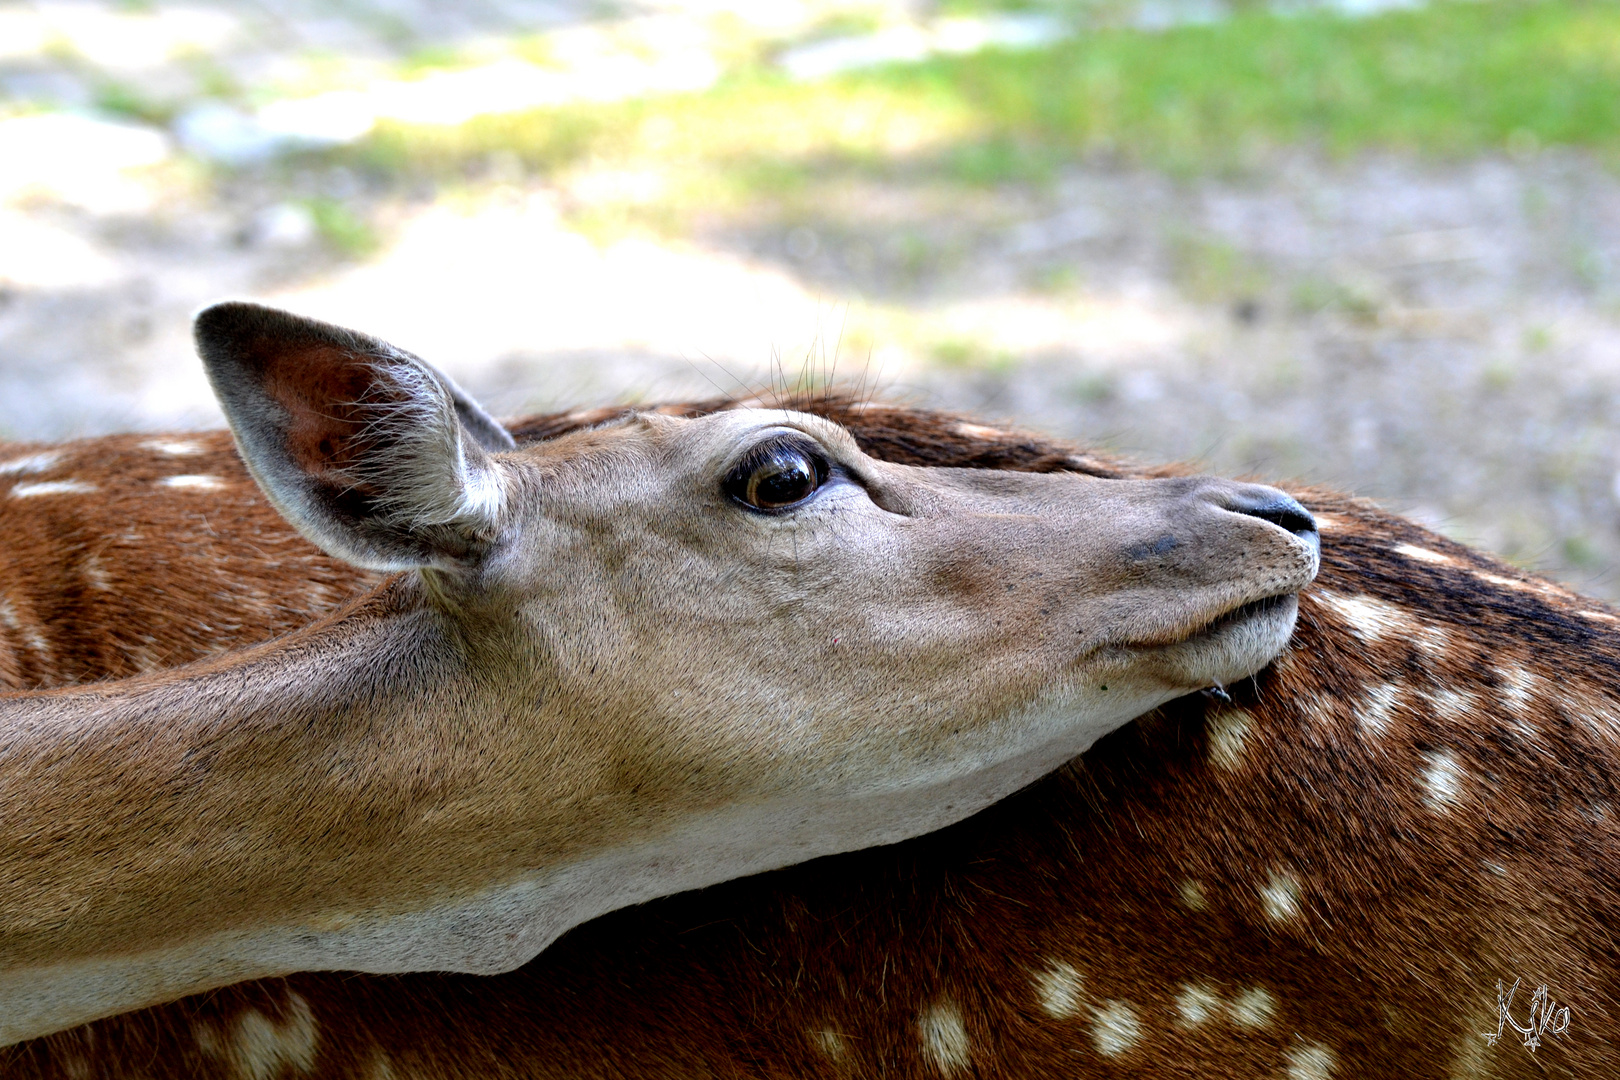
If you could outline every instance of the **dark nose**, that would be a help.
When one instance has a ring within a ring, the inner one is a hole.
[[[1268,488],[1256,488],[1238,495],[1227,504],[1227,509],[1270,522],[1302,538],[1314,538],[1317,532],[1316,522],[1308,510],[1296,500],[1277,490]]]

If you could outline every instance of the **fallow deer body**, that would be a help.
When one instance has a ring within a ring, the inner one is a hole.
[[[1302,595],[1294,640],[1273,666],[1217,695],[1185,696],[1103,740],[1067,768],[963,823],[899,845],[838,856],[619,911],[575,929],[521,970],[498,976],[309,974],[259,981],[0,1050],[0,1076],[65,1078],[817,1077],[1461,1078],[1620,1075],[1620,633],[1615,612],[1350,498],[1301,490],[1323,532],[1322,574]],[[19,687],[83,681],[196,658],[283,632],[375,583],[300,542],[256,494],[223,435],[92,440],[66,448],[29,481],[105,485],[111,505],[45,499],[8,503],[0,519],[28,563],[6,583],[16,593],[7,678]],[[839,422],[870,456],[897,463],[1122,478],[1174,475],[923,412],[809,397],[792,406]],[[519,444],[550,440],[618,418],[619,409],[513,423]],[[159,561],[141,554],[145,535],[174,537]],[[654,411],[697,416],[728,407],[703,403]],[[160,486],[172,474],[213,480]]]
[[[868,457],[842,427],[809,413],[744,408],[691,418],[643,414],[518,450],[433,368],[376,340],[253,305],[229,304],[199,315],[198,344],[249,471],[285,518],[331,555],[392,576],[333,616],[275,642],[176,671],[0,701],[0,1042],[14,1042],[241,980],[313,970],[506,972],[522,965],[569,927],[614,908],[823,855],[893,842],[955,822],[1052,770],[1103,734],[1173,697],[1250,675],[1283,648],[1316,563],[1314,524],[1300,506],[1274,489],[1207,478],[1125,480],[904,466]],[[9,486],[9,504],[77,498],[98,505],[88,479],[46,480],[47,468]],[[40,470],[42,450],[9,457],[13,471]]]

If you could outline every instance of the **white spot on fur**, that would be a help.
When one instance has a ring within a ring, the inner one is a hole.
[[[1079,1014],[1083,998],[1083,982],[1080,973],[1071,965],[1061,962],[1052,962],[1045,971],[1036,976],[1034,983],[1037,997],[1042,1008],[1049,1016],[1059,1019],[1071,1018]]]
[[[1235,1024],[1246,1029],[1257,1030],[1269,1025],[1275,1014],[1277,1002],[1275,997],[1263,987],[1254,987],[1240,993],[1234,998],[1229,1007],[1230,1016]]]
[[[1591,620],[1610,622],[1615,622],[1620,621],[1614,614],[1596,610],[1584,609],[1577,612],[1577,614],[1582,617]]]
[[[1550,596],[1565,599],[1573,598],[1575,595],[1546,582],[1530,579],[1515,579],[1480,571],[1474,571],[1474,575],[1477,579],[1493,585],[1543,596]]]
[[[1442,656],[1453,646],[1453,638],[1450,631],[1443,627],[1431,624],[1424,624],[1416,629],[1413,634],[1413,641],[1422,650],[1432,656]]]
[[[224,1057],[225,1051],[217,1031],[212,1025],[206,1022],[199,1022],[194,1024],[192,1031],[193,1036],[200,1050],[210,1057]]]
[[[25,623],[18,614],[10,598],[0,598],[0,622],[19,634],[30,648],[42,656],[49,656],[50,650],[49,643],[41,632],[41,627],[33,623]]]
[[[1558,693],[1557,700],[1562,709],[1570,718],[1579,722],[1595,737],[1612,741],[1620,741],[1620,718],[1612,701],[1599,696],[1583,694],[1577,695],[1566,690]]]
[[[1318,1043],[1297,1043],[1285,1053],[1288,1080],[1330,1080],[1336,1064],[1336,1057],[1332,1050]]]
[[[1295,704],[1302,717],[1310,721],[1313,726],[1330,727],[1336,725],[1337,717],[1333,702],[1309,691],[1301,691],[1295,695]]]
[[[63,458],[60,451],[46,451],[11,459],[0,463],[0,476],[35,475],[46,471],[55,466]]]
[[[1246,741],[1253,719],[1249,711],[1239,708],[1226,708],[1213,713],[1205,719],[1209,742],[1209,753],[1211,762],[1227,770],[1235,770],[1241,763]]]
[[[983,439],[997,439],[1005,437],[1006,433],[993,427],[967,422],[958,422],[953,426],[956,433],[968,438]]]
[[[83,574],[87,582],[94,588],[100,591],[111,591],[111,580],[99,557],[95,553],[85,557],[81,565]]]
[[[1430,809],[1439,812],[1447,811],[1459,801],[1465,772],[1461,765],[1449,751],[1429,755],[1429,764],[1422,777],[1426,793],[1426,803]]]
[[[931,1006],[918,1017],[918,1029],[923,1055],[942,1073],[949,1075],[970,1065],[970,1044],[959,1009],[954,1002],[946,1000]]]
[[[1505,664],[1496,669],[1502,685],[1499,694],[1499,700],[1516,712],[1524,712],[1533,701],[1536,691],[1536,676],[1517,664]]]
[[[1314,595],[1347,622],[1355,635],[1369,642],[1377,642],[1390,635],[1409,636],[1413,629],[1411,621],[1403,611],[1394,604],[1365,595],[1346,596],[1325,590],[1318,590]]]
[[[1298,879],[1292,874],[1285,871],[1277,871],[1272,874],[1265,886],[1260,889],[1260,896],[1267,915],[1272,921],[1280,923],[1292,920],[1299,915],[1301,895]]]
[[[1530,588],[1529,583],[1515,579],[1508,578],[1482,571],[1475,571],[1474,576],[1478,579],[1497,586],[1515,589],[1534,591]]]
[[[1388,730],[1395,710],[1400,703],[1401,687],[1396,683],[1386,683],[1368,690],[1363,699],[1363,704],[1356,710],[1362,732],[1372,736],[1381,736]]]
[[[152,450],[169,456],[188,456],[203,453],[203,447],[197,442],[177,440],[150,440],[140,444],[142,448]]]
[[[1441,687],[1429,697],[1441,719],[1457,722],[1468,722],[1476,716],[1478,711],[1477,701],[1471,693]]]
[[[1205,889],[1200,881],[1189,879],[1182,882],[1179,889],[1179,898],[1182,904],[1190,910],[1196,912],[1203,912],[1207,906],[1207,898]]]
[[[1433,550],[1406,543],[1400,543],[1393,548],[1394,552],[1411,559],[1434,564],[1445,565],[1452,565],[1456,561],[1449,556]]]
[[[314,1066],[317,1041],[317,1025],[307,1001],[300,995],[291,993],[287,1002],[288,1017],[282,1022],[273,1021],[255,1009],[248,1009],[236,1020],[230,1039],[223,1042],[211,1027],[200,1024],[194,1031],[199,1047],[210,1056],[228,1059],[236,1075],[243,1080],[271,1080],[289,1069],[307,1074]]]
[[[213,490],[225,486],[224,481],[219,477],[208,474],[183,474],[167,477],[157,481],[159,486],[174,488],[204,490]]]
[[[1099,1052],[1106,1056],[1117,1056],[1125,1053],[1141,1039],[1142,1026],[1132,1005],[1127,1001],[1109,1000],[1093,1014],[1092,1035]]]
[[[1317,525],[1318,532],[1324,532],[1338,529],[1343,526],[1341,520],[1337,517],[1312,511],[1312,515]]]
[[[808,1034],[813,1045],[828,1058],[834,1061],[842,1061],[848,1053],[848,1041],[842,1033],[828,1028],[810,1030]]]
[[[1217,1014],[1221,1007],[1221,1000],[1218,994],[1205,985],[1186,984],[1182,989],[1175,1002],[1180,1026],[1187,1029],[1199,1026]]]
[[[51,495],[74,494],[86,494],[95,492],[97,488],[95,484],[76,480],[63,480],[16,484],[11,490],[12,497],[20,498]]]

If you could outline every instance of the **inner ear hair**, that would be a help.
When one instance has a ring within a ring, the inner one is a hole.
[[[448,423],[441,399],[442,389],[432,374],[407,354],[365,364],[372,376],[364,394],[332,419],[352,425],[352,435],[333,445],[334,454],[326,460],[309,461],[306,468],[325,473],[321,481],[337,500],[353,500],[356,519],[375,518],[382,527],[414,532],[441,529],[470,541],[487,530],[499,505],[499,492],[486,468],[468,468],[484,464],[477,443],[459,422],[461,409],[453,409],[458,424]]]
[[[310,539],[335,556],[372,569],[451,568],[477,558],[496,534],[502,500],[499,473],[485,450],[491,441],[504,448],[511,437],[442,372],[409,353],[367,335],[253,304],[227,303],[204,310],[195,321],[198,347],[248,467],[277,508]]]

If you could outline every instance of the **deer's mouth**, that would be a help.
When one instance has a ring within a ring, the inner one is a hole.
[[[1285,616],[1291,623],[1297,611],[1297,593],[1290,592],[1274,595],[1245,603],[1217,617],[1192,633],[1186,640],[1190,642],[1201,637],[1217,634],[1225,629],[1253,619],[1266,619],[1276,616]]]
[[[1150,664],[1166,682],[1192,690],[1236,681],[1258,672],[1278,656],[1291,638],[1298,612],[1298,593],[1287,592],[1252,600],[1224,612],[1177,640],[1152,648]]]

